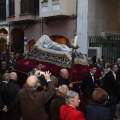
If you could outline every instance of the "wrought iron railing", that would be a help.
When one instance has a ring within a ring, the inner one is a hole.
[[[105,61],[105,62],[114,63],[116,62],[117,58],[119,58],[120,56],[120,35],[115,35],[109,36],[111,35],[106,35],[105,37],[101,36],[89,36],[89,47],[101,47],[102,49],[102,56]]]

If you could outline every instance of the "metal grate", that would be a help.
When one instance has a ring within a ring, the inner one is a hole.
[[[115,63],[117,59],[118,58],[120,57],[120,35],[115,35],[109,36],[111,35],[106,35],[105,38],[102,36],[90,36],[88,37],[89,41],[89,47],[101,47],[102,49],[102,58],[106,61],[104,62]]]

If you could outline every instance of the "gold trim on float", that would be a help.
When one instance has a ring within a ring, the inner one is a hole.
[[[29,74],[31,72],[25,73],[27,72],[18,71],[20,70],[12,69],[14,70],[21,73],[25,74]]]

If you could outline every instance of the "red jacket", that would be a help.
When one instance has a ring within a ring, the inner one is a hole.
[[[86,120],[84,117],[83,113],[77,110],[75,110],[77,109],[69,105],[62,105],[60,108],[60,120]],[[70,112],[69,113],[69,111],[70,111]]]

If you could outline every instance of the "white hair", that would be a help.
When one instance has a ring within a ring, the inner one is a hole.
[[[9,81],[9,73],[5,73],[2,77],[2,81]]]
[[[73,100],[74,100],[75,96],[76,96],[80,95],[78,93],[71,90],[67,92],[65,98],[66,104],[70,104],[70,101]]]
[[[64,95],[64,97],[69,90],[67,85],[63,84],[64,85],[59,86],[57,90],[58,91],[57,94],[60,95],[58,94],[63,95]]]
[[[65,71],[69,71],[68,70],[64,68],[60,70],[60,75],[62,75]]]
[[[1,63],[1,67],[4,63],[7,64],[6,61],[2,61]]]
[[[117,58],[117,62],[120,62],[120,58]]]
[[[10,79],[15,80],[17,80],[17,73],[15,72],[11,72],[10,75]]]

